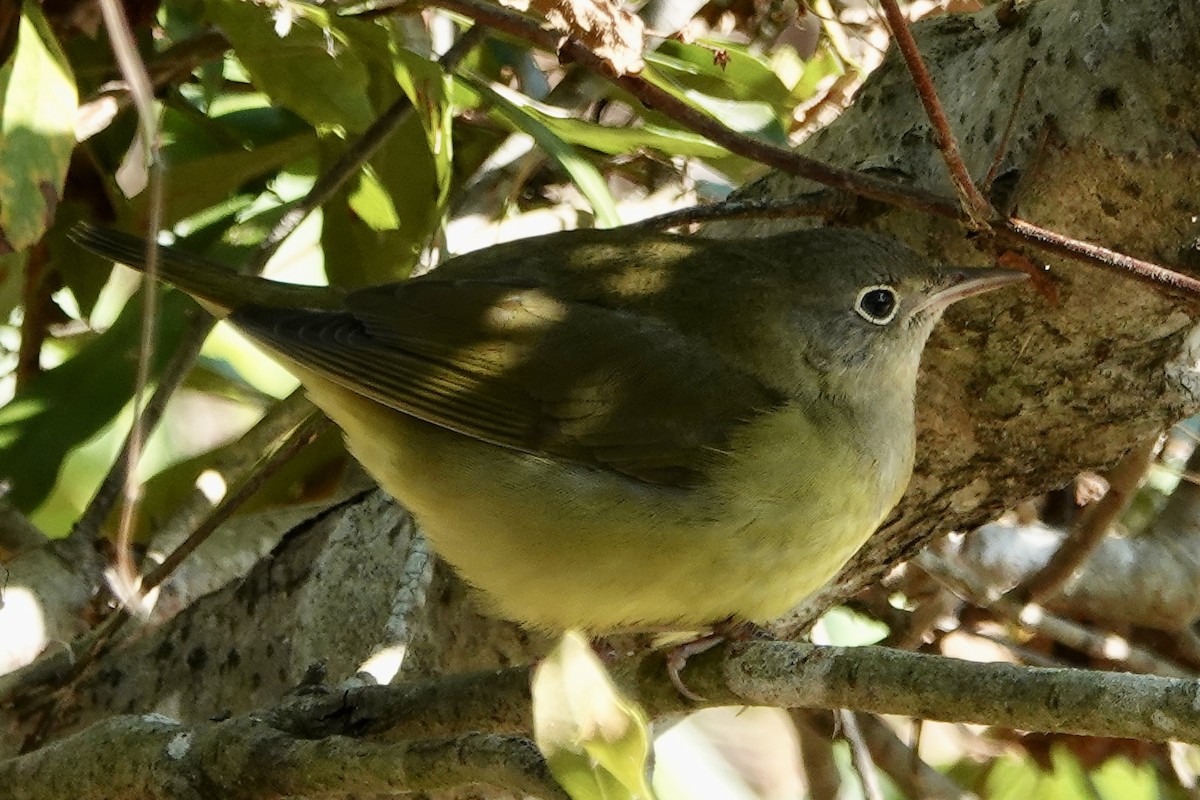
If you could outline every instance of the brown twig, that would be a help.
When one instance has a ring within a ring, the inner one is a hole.
[[[830,798],[839,796],[842,782],[841,775],[833,755],[832,740],[836,733],[833,714],[825,710],[793,709],[788,712],[795,727],[800,744],[801,765],[810,798]]]
[[[324,429],[332,423],[315,408],[270,455],[252,469],[250,473],[234,491],[227,495],[181,544],[172,551],[161,563],[145,576],[142,582],[142,591],[149,591],[160,584],[204,541],[264,484],[280,468],[311,442]]]
[[[1075,572],[1095,549],[1132,498],[1151,461],[1157,440],[1153,438],[1131,449],[1108,475],[1109,491],[1086,512],[1046,563],[1006,594],[1006,598],[1022,605],[1040,602],[1055,593]]]
[[[867,800],[883,800],[884,794],[878,771],[869,748],[863,737],[857,721],[857,715],[851,710],[839,709],[836,713],[842,732],[842,736],[850,744],[851,762],[860,779],[863,793]]]
[[[49,312],[52,304],[47,265],[49,253],[46,243],[42,241],[33,245],[28,254],[22,286],[22,307],[24,311],[21,323],[17,362],[14,372],[17,389],[24,388],[32,378],[41,373],[41,351],[46,338],[49,321]]]
[[[869,750],[871,758],[881,771],[902,789],[902,796],[932,800],[972,800],[975,796],[919,758],[917,745],[908,745],[880,718],[872,714],[861,713],[856,715],[862,739]],[[808,737],[819,740],[832,738],[836,733],[831,715],[826,712],[798,708],[789,712],[799,731],[808,731]],[[836,793],[809,792],[810,797],[834,797]],[[923,720],[916,719],[913,727],[918,731]]]
[[[160,420],[168,402],[188,374],[216,320],[207,314],[201,314],[197,307],[192,320],[162,373],[154,390],[142,410],[143,430],[154,430]],[[71,537],[84,537],[91,541],[98,538],[100,530],[119,498],[128,473],[135,432],[131,431],[127,436],[121,450],[82,514],[73,527]]]
[[[255,465],[234,491],[227,495],[181,544],[141,580],[138,591],[145,593],[161,584],[185,558],[189,555],[225,521],[284,464],[312,440],[330,422],[315,410],[268,456]],[[0,678],[0,706],[25,691],[63,685],[77,676],[106,650],[113,638],[134,615],[129,605],[119,606],[95,628],[60,649],[52,651],[24,667]]]
[[[1002,597],[993,599],[977,597],[966,578],[958,574],[954,565],[926,548],[912,562],[953,591],[977,606],[987,609],[1032,631],[1096,658],[1119,663],[1130,671],[1156,675],[1195,679],[1195,673],[1178,665],[1154,652],[1113,634],[1102,632],[1047,612],[1035,604],[1022,605]]]
[[[1025,67],[1018,82],[1012,107],[1004,130],[995,151],[992,163],[982,183],[980,190],[985,195],[989,194],[998,174],[1006,153],[1019,116],[1019,111],[1023,102],[1028,78],[1035,62],[1031,61]]]
[[[997,216],[989,201],[978,190],[962,158],[958,145],[917,45],[896,0],[879,0],[889,27],[912,78],[919,97],[932,126],[936,144],[942,156],[970,224],[975,229],[986,229],[990,220]]]
[[[173,45],[159,54],[146,64],[152,86],[157,90],[187,75],[197,67],[221,56],[229,47],[229,41],[217,31],[209,31]],[[134,101],[128,84],[123,81],[110,81],[105,83],[94,93],[80,104],[76,114],[76,134],[82,142],[107,127],[114,117]]]
[[[143,414],[146,389],[149,383],[158,326],[158,251],[157,238],[163,216],[164,197],[160,126],[154,103],[153,85],[137,45],[123,6],[116,0],[100,0],[100,8],[115,60],[129,88],[135,109],[148,175],[147,209],[142,311],[134,386],[131,422],[126,454],[129,464],[126,471],[116,545],[115,581],[127,588],[136,583],[136,570],[131,553],[131,534],[140,496],[140,487],[134,474],[148,431]]]
[[[564,60],[576,62],[617,84],[642,103],[733,152],[765,165],[861,197],[947,219],[971,222],[956,203],[936,193],[879,179],[866,174],[834,167],[782,148],[744,136],[643,79],[629,75],[615,77],[605,71],[603,60],[574,39],[540,28],[535,20],[480,0],[405,0],[386,6],[389,10],[410,12],[430,4],[465,15],[482,24],[557,54]],[[1128,273],[1132,278],[1176,290],[1192,302],[1200,301],[1200,281],[1167,268],[1050,231],[1019,219],[1011,218],[992,223],[994,232],[1008,242],[1033,245],[1071,259]]]

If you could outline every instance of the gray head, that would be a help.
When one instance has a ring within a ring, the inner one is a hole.
[[[760,320],[777,319],[785,326],[773,333],[783,341],[790,341],[799,372],[826,376],[826,390],[838,394],[868,390],[882,380],[915,384],[916,368],[929,333],[946,308],[953,302],[1026,279],[1025,274],[1008,269],[944,267],[931,262],[893,238],[857,230],[825,228],[783,234],[755,241],[756,255],[771,260],[775,270],[786,272],[786,278],[773,280],[779,296],[763,299],[767,307]],[[840,378],[850,378],[868,382],[868,387],[842,387]]]

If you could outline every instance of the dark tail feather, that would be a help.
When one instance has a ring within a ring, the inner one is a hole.
[[[243,305],[252,304],[273,307],[321,308],[340,308],[343,293],[335,289],[281,283],[257,277],[238,274],[213,261],[170,246],[160,245],[158,249],[158,270],[160,279],[194,296],[215,313],[222,316]],[[146,245],[144,239],[121,232],[80,223],[70,230],[70,238],[82,247],[105,258],[142,270],[146,267]]]

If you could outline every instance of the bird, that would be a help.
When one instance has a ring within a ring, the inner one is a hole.
[[[639,630],[696,630],[724,623],[766,624],[786,613],[833,577],[887,517],[911,480],[915,444],[914,409],[919,361],[929,335],[947,305],[1025,279],[1013,269],[939,266],[893,238],[856,229],[828,227],[727,239],[619,228],[562,232],[501,244],[448,259],[424,276],[355,290],[291,285],[247,275],[174,247],[160,247],[160,277],[234,325],[296,376],[311,398],[343,431],[349,450],[386,491],[409,509],[437,553],[478,592],[485,610],[541,631],[581,630],[592,635]],[[113,261],[144,268],[145,242],[135,236],[84,224],[71,234],[78,244]]]

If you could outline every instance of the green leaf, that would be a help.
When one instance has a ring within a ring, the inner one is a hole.
[[[510,99],[559,137],[570,144],[582,146],[610,155],[630,155],[646,149],[658,150],[668,154],[713,158],[730,156],[727,150],[702,136],[686,130],[648,122],[638,126],[610,127],[586,121],[560,108],[536,101],[521,94]]]
[[[788,58],[784,51],[790,51],[803,66],[798,79],[791,90],[793,101],[798,105],[812,98],[821,84],[828,78],[842,76],[846,71],[844,64],[834,49],[828,46],[823,46],[807,61],[802,61],[792,48],[782,49],[775,54],[774,59],[779,60]]]
[[[368,94],[368,69],[343,29],[346,22],[333,18],[322,8],[293,0],[285,5],[271,6],[236,0],[208,0],[209,15],[233,45],[236,54],[257,87],[269,94],[274,102],[296,113],[319,131],[330,131],[340,134],[360,132],[371,124],[375,115]]]
[[[576,632],[567,632],[555,649],[535,670],[532,686],[535,739],[554,777],[575,800],[652,800],[654,796],[646,780],[647,765],[650,757],[650,736],[646,719],[640,708],[620,695],[610,678],[584,638]]]
[[[453,115],[451,106],[452,78],[439,65],[403,47],[396,47],[394,51],[395,67],[395,77],[423,122],[436,173],[439,192],[437,203],[439,210],[444,208],[449,196],[453,171],[452,127]]]
[[[169,166],[164,174],[165,206],[171,221],[185,218],[226,200],[250,180],[265,180],[286,165],[316,154],[316,136],[306,124],[288,111],[267,107],[265,97],[259,96],[258,104],[209,118],[185,105],[167,107],[163,115],[163,160]],[[132,203],[135,215],[141,214],[148,197],[140,195]]]
[[[65,456],[97,433],[116,417],[132,398],[142,303],[136,300],[129,302],[113,326],[82,348],[75,357],[48,371],[39,374],[0,411],[0,475],[12,486],[8,499],[22,511],[31,512],[52,490]],[[151,375],[156,377],[184,329],[185,312],[194,313],[197,307],[187,296],[175,291],[164,294]]]
[[[491,105],[494,113],[514,128],[531,136],[564,170],[591,204],[599,227],[616,227],[622,223],[615,202],[602,176],[596,168],[538,118],[527,110],[528,98],[501,87],[492,85],[468,75],[460,74],[459,78],[480,95]]]
[[[0,250],[23,250],[38,241],[50,225],[62,192],[70,157],[75,144],[74,127],[77,99],[75,80],[69,65],[36,3],[26,1],[20,22],[15,50],[0,71],[0,162],[4,167],[0,172]]]
[[[362,286],[403,279],[408,275],[441,219],[439,178],[421,121],[413,114],[399,126],[371,159],[362,177],[353,188],[339,192],[323,209],[321,242],[325,255],[326,274],[331,284],[346,287]],[[327,140],[321,143],[321,169],[326,169],[345,150],[341,143]]]
[[[721,97],[731,100],[748,100],[767,103],[781,113],[790,112],[791,92],[778,76],[766,58],[753,53],[744,45],[714,40],[704,40],[700,43],[685,43],[667,39],[648,58],[662,71],[670,75],[682,85],[715,97]],[[715,55],[719,51],[725,61],[724,67],[717,62]]]
[[[666,41],[659,52],[646,54],[647,67],[642,77],[681,100],[709,114],[736,131],[776,144],[786,145],[785,121],[789,120],[794,103],[790,90],[784,85],[766,63],[742,48],[729,44],[718,45],[730,58],[725,70],[713,63],[712,49]]]
[[[872,618],[857,613],[843,606],[838,606],[825,613],[818,622],[819,629],[822,633],[822,643],[846,647],[861,646],[879,643],[886,637],[889,631],[886,625]]]

